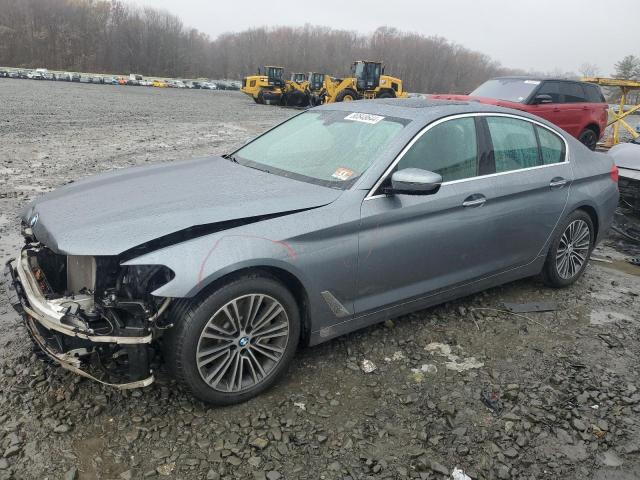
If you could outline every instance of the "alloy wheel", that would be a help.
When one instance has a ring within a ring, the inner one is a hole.
[[[570,279],[579,273],[588,258],[591,240],[591,236],[589,227],[585,221],[578,219],[569,224],[561,236],[556,253],[556,269],[559,276],[564,279]]]
[[[280,302],[270,296],[256,293],[238,297],[232,300],[219,309],[209,320],[201,332],[196,351],[196,360],[199,373],[206,384],[215,390],[228,393],[244,391],[257,385],[267,378],[281,360],[289,339],[289,321],[286,311]]]

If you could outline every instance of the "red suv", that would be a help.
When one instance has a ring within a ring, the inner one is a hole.
[[[594,150],[598,141],[604,133],[608,119],[608,106],[598,85],[582,82],[558,79],[546,79],[526,77],[500,77],[485,82],[468,95],[431,95],[430,98],[456,100],[473,100],[489,104],[498,105],[524,111],[541,117],[555,124],[577,138],[590,149]]]

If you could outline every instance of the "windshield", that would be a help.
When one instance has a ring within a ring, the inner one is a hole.
[[[470,93],[471,96],[490,98],[520,103],[524,103],[534,90],[542,83],[538,80],[522,79],[515,79],[495,79],[487,81]]]
[[[346,189],[373,163],[376,158],[409,121],[404,119],[357,113],[338,111],[310,111],[299,115],[282,124],[235,152],[233,157],[238,163],[279,175],[335,188]]]

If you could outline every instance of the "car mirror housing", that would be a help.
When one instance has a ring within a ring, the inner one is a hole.
[[[546,94],[539,94],[541,95],[536,95],[534,99],[534,104],[546,104],[553,103],[553,100],[551,96]]]
[[[439,189],[443,180],[441,175],[430,171],[416,168],[408,168],[394,172],[391,178],[391,186],[389,193],[397,194],[418,195],[426,195],[436,193]]]

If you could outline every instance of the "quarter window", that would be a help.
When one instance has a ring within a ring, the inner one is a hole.
[[[555,134],[544,128],[536,126],[537,133],[539,138],[541,155],[543,164],[545,165],[563,162],[565,155],[565,149],[564,142]]]
[[[488,117],[487,121],[493,145],[496,173],[504,172],[537,166],[539,163],[539,153],[537,140],[533,124],[527,121],[504,117]]]
[[[591,103],[605,103],[605,100],[603,96],[599,86],[590,84],[583,84],[583,89],[584,87],[586,93],[587,101]]]
[[[446,121],[432,128],[419,138],[405,154],[397,165],[398,170],[409,168],[419,168],[440,174],[445,182],[477,176],[478,172],[477,155],[478,151],[474,118],[469,117]]]

